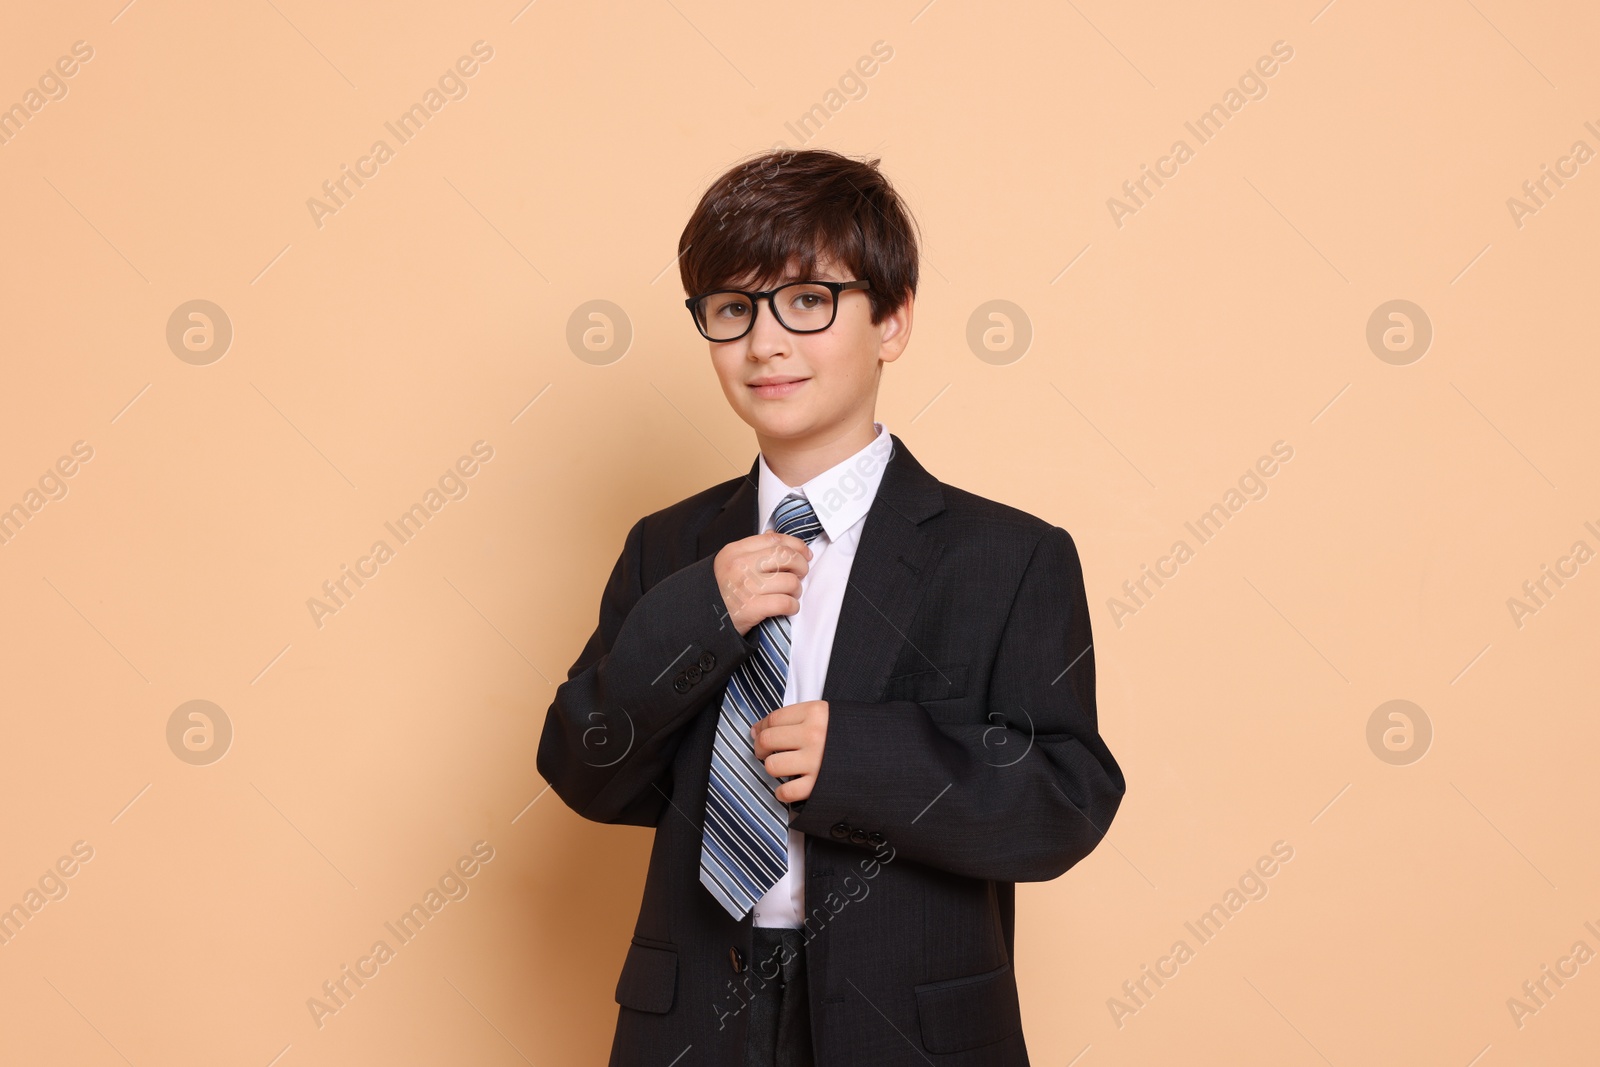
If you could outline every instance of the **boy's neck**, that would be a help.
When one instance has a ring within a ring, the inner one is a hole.
[[[816,436],[800,440],[771,439],[758,434],[759,449],[768,467],[787,486],[798,487],[853,455],[870,444],[878,433],[871,416],[865,422],[828,431],[828,436]]]

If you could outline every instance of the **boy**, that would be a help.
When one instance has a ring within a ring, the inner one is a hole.
[[[1027,1065],[1014,972],[1014,882],[1057,878],[1101,840],[1126,790],[1123,773],[1098,734],[1091,635],[1079,558],[1068,532],[1042,519],[937,481],[873,415],[882,364],[900,358],[909,339],[919,263],[910,214],[875,164],[814,150],[768,153],[733,167],[707,190],[680,238],[680,269],[691,314],[730,406],[755,432],[761,451],[749,471],[636,521],[604,589],[597,627],[548,709],[536,766],[567,805],[593,821],[656,827],[644,897],[614,998],[620,1003],[611,1066]]]

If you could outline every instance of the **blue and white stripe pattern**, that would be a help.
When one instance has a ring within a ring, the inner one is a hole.
[[[782,705],[790,658],[791,619],[786,614],[763,619],[754,629],[758,649],[732,672],[720,711],[709,777],[699,879],[735,920],[743,918],[758,900],[780,880],[788,868],[788,835],[786,807],[772,793],[779,783],[755,757],[751,725]],[[791,493],[774,510],[775,529],[810,542],[823,530],[808,500]]]

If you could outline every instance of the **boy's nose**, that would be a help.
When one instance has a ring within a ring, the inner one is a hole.
[[[770,297],[758,302],[755,311],[755,320],[752,326],[750,337],[751,349],[761,355],[779,354],[788,351],[790,333],[777,320],[770,310]]]

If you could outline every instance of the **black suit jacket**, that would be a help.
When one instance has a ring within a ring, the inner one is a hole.
[[[1079,559],[1070,534],[1042,519],[939,482],[892,435],[893,449],[864,525],[841,610],[824,689],[830,716],[822,763],[810,798],[792,806],[790,825],[804,832],[810,1010],[818,1067],[853,1065],[1027,1065],[1014,972],[1014,882],[1055,879],[1089,853],[1103,837],[1126,789],[1123,773],[1098,733],[1090,623]],[[750,992],[766,979],[751,960],[751,915],[735,922],[699,880],[702,827],[715,726],[729,674],[755,647],[732,627],[712,565],[719,548],[757,531],[758,472],[752,470],[635,522],[603,593],[597,628],[556,693],[544,724],[536,766],[566,804],[588,820],[656,827],[642,904],[615,994],[619,1011],[610,1064],[741,1067]]]

